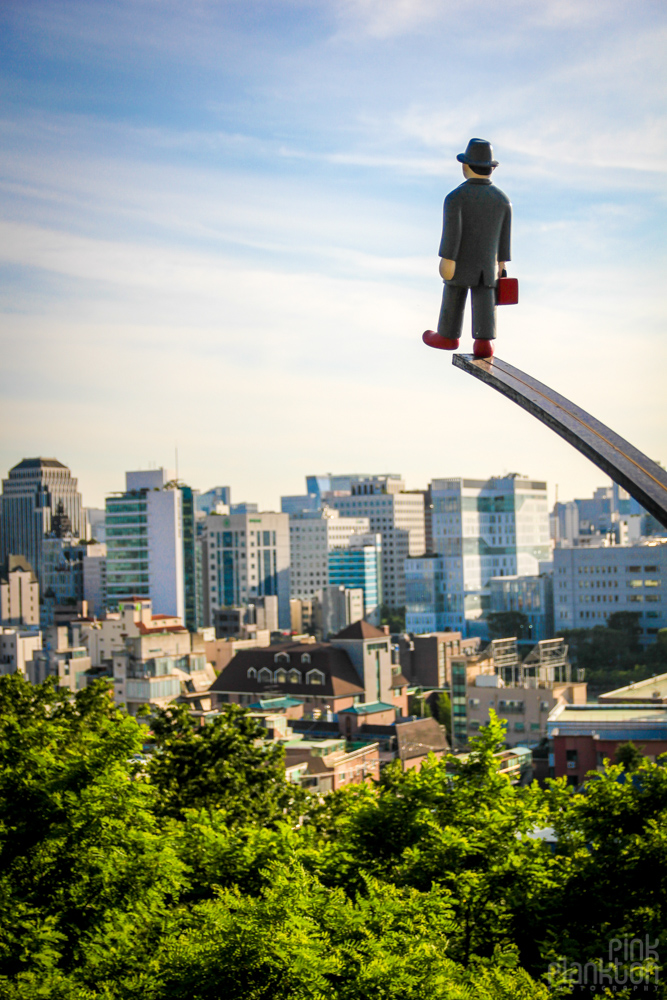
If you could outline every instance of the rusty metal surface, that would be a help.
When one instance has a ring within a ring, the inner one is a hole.
[[[615,432],[573,403],[550,388],[498,358],[488,360],[476,359],[471,355],[453,354],[453,364],[491,386],[518,404],[557,433],[617,482],[663,525],[667,528],[667,472]]]

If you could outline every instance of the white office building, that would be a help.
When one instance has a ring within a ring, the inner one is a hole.
[[[555,548],[554,553],[554,613],[556,634],[562,629],[587,628],[605,624],[610,615],[617,611],[636,612],[639,616],[640,638],[645,645],[653,642],[658,631],[667,627],[667,539],[650,538],[637,545],[621,546],[604,544]]]
[[[126,473],[126,491],[107,497],[105,518],[107,545],[106,578],[106,597],[109,608],[117,608],[119,600],[133,596],[150,599],[156,611],[181,618],[185,617],[185,603],[182,494],[180,489],[170,487],[167,470],[161,469]]]
[[[306,511],[291,515],[289,519],[290,543],[290,585],[292,598],[311,599],[321,590],[329,586],[329,554],[332,550],[347,548],[351,537],[355,535],[363,535],[369,533],[369,519],[365,517],[341,517],[337,509],[326,506],[320,510]]]
[[[88,614],[99,618],[103,616],[106,610],[107,602],[106,575],[107,548],[105,543],[93,543],[86,546],[86,553],[83,558],[83,597],[88,607]]]
[[[27,665],[33,658],[36,653],[42,649],[42,632],[34,630],[23,630],[19,628],[7,628],[0,626],[0,675],[18,673],[27,677]]]
[[[512,475],[485,480],[457,479],[434,480],[431,485],[434,558],[407,561],[405,570],[409,580],[407,599],[406,627],[409,632],[459,630],[468,635],[486,635],[484,619],[490,608],[490,581],[493,577],[539,575],[541,562],[549,560],[551,552],[546,484]]]
[[[254,598],[276,596],[278,600],[278,616],[280,629],[290,629],[290,556],[289,517],[286,513],[260,512],[261,513],[209,514],[205,520],[203,548],[205,621],[210,623],[217,608],[245,606]]]
[[[425,544],[424,492],[407,492],[401,479],[391,476],[376,476],[352,484],[350,496],[332,496],[327,502],[347,518],[358,517],[369,519],[370,532],[381,534],[382,556],[382,602],[392,608],[402,608],[406,602],[405,577],[405,561],[408,556],[420,556],[424,554]]]

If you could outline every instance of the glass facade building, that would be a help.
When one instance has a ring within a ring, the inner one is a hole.
[[[171,615],[185,620],[185,568],[187,562],[192,586],[196,588],[196,569],[194,495],[190,489],[184,498],[183,490],[175,481],[169,481],[165,469],[126,473],[126,491],[106,498],[107,571],[106,578],[108,608],[115,610],[120,600],[130,597],[147,598],[151,600],[154,613]],[[184,540],[186,531],[188,536],[187,552]]]
[[[485,618],[491,607],[490,580],[494,577],[539,575],[541,563],[551,558],[546,484],[511,475],[483,480],[460,479],[434,480],[431,485],[433,545],[437,562],[428,559],[420,569],[414,569],[415,560],[406,560],[406,572],[410,566],[412,595],[421,599],[407,601],[406,630],[417,632],[428,617],[427,630],[440,631],[447,629],[460,630],[470,636],[486,636]],[[429,587],[435,594],[430,608],[427,599]],[[423,578],[423,587],[419,587],[420,572]]]
[[[3,489],[0,501],[0,565],[6,561],[9,555],[19,555],[27,559],[39,580],[42,591],[44,590],[44,563],[43,540],[52,531],[54,518],[66,517],[72,537],[85,538],[85,517],[76,478],[72,477],[70,470],[56,459],[44,458],[24,459],[10,470],[7,478],[3,480]]]
[[[105,515],[107,546],[107,602],[110,609],[117,608],[119,600],[131,596],[150,598],[147,502],[145,492],[134,495],[124,494],[107,498]]]
[[[382,566],[382,549],[378,535],[375,541],[364,544],[356,544],[355,536],[351,536],[348,547],[333,549],[328,553],[328,565],[329,585],[334,586],[343,586],[348,589],[362,589],[364,594],[364,616],[368,621],[375,614],[376,618],[382,601],[382,586],[381,582]]]

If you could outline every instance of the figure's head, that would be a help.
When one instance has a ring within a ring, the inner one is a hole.
[[[489,177],[499,162],[493,158],[493,149],[489,141],[473,137],[469,142],[465,152],[457,155],[457,160],[463,164],[463,173],[466,178],[474,176]]]

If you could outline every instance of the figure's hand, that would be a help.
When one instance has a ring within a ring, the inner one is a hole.
[[[451,280],[454,276],[456,265],[456,261],[441,257],[439,267],[439,272],[443,281]]]
[[[498,264],[498,277],[500,277],[501,276],[503,271],[506,270],[506,262],[503,262],[499,261]]]

